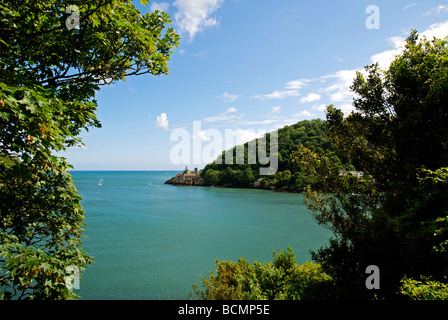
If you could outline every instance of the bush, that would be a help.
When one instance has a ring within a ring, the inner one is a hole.
[[[217,276],[210,270],[209,278],[202,276],[202,282],[203,290],[200,289],[198,284],[193,285],[193,294],[200,299],[213,300],[317,300],[331,297],[332,287],[332,281],[331,277],[324,273],[319,264],[311,262],[307,262],[302,265],[297,265],[293,250],[288,246],[288,252],[281,250],[279,254],[273,253],[274,258],[274,262],[262,263],[255,261],[253,265],[243,258],[239,258],[237,262],[216,260]]]
[[[431,278],[421,277],[422,281],[411,279],[404,278],[401,282],[402,284],[400,293],[404,295],[409,297],[414,300],[448,300],[448,285],[435,280],[431,280]]]

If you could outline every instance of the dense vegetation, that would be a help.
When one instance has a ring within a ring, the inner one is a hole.
[[[326,130],[328,141],[339,154],[343,154],[361,175],[341,174],[339,161],[312,150],[305,145],[300,146],[292,161],[320,182],[323,188],[317,188],[311,184],[305,191],[307,205],[314,219],[320,224],[332,230],[333,236],[328,245],[312,253],[312,259],[319,267],[320,280],[328,285],[316,299],[327,299],[329,291],[332,299],[447,299],[448,283],[448,39],[421,40],[416,32],[412,30],[403,53],[395,58],[388,70],[380,70],[376,64],[365,67],[365,74],[358,72],[351,88],[356,95],[354,101],[355,110],[348,117],[332,105],[327,108]],[[254,273],[243,260],[235,264],[231,262],[218,263],[218,274],[203,280],[205,298],[226,298],[226,294],[238,291],[237,297],[258,298],[307,297],[305,292],[292,297],[285,277],[270,265],[273,273]],[[376,289],[366,287],[367,269],[370,265],[378,266],[380,286]],[[273,283],[280,292],[271,290],[259,283]],[[314,292],[314,285],[303,289],[310,294]],[[255,270],[262,268],[256,263]]]
[[[307,262],[301,265],[297,265],[294,253],[290,247],[288,247],[288,253],[282,250],[279,254],[273,253],[273,262],[266,263],[262,263],[255,261],[253,265],[243,258],[240,258],[237,262],[216,260],[217,275],[210,274],[209,278],[202,276],[203,291],[197,284],[193,286],[193,292],[196,297],[207,300],[270,300],[274,299],[279,300],[312,300],[322,298],[324,294],[327,298],[331,298],[332,284],[331,277],[324,273],[320,265],[312,262]]]
[[[259,187],[264,188],[280,189],[290,191],[302,191],[310,184],[315,187],[319,187],[320,183],[312,174],[307,174],[298,166],[294,162],[294,157],[296,153],[302,146],[306,147],[322,156],[330,159],[342,168],[350,169],[347,159],[337,154],[328,139],[326,133],[326,122],[320,119],[310,120],[305,120],[293,125],[287,126],[278,130],[278,171],[272,175],[260,176],[259,172],[259,168],[263,166],[260,162],[253,164],[248,164],[248,143],[244,143],[244,164],[236,164],[236,146],[232,150],[234,160],[232,164],[225,164],[225,159],[224,152],[221,156],[222,160],[222,164],[213,163],[207,164],[200,174],[204,179],[205,184],[209,185],[233,187],[253,187],[256,180],[261,179]],[[270,133],[266,133],[262,144],[266,143],[267,154],[269,155],[270,151]]]
[[[70,288],[70,278],[76,270],[82,270],[93,260],[82,248],[84,213],[79,195],[68,171],[71,167],[64,158],[55,156],[55,152],[83,143],[79,137],[81,130],[101,126],[95,114],[97,107],[95,95],[100,86],[124,79],[131,75],[145,74],[162,75],[168,72],[167,62],[173,46],[178,45],[178,38],[173,29],[167,28],[170,23],[168,14],[157,11],[143,16],[130,1],[106,0],[72,1],[70,8],[82,17],[76,28],[68,28],[76,24],[72,16],[66,14],[67,2],[58,0],[32,0],[28,1],[1,1],[0,6],[0,299],[68,299],[77,297]]]
[[[203,291],[196,285],[195,294],[206,299],[361,299],[380,298],[447,299],[448,249],[448,39],[422,40],[413,31],[407,41],[406,50],[392,62],[388,70],[379,70],[378,65],[366,66],[366,75],[359,73],[353,83],[355,112],[346,117],[336,107],[328,106],[327,121],[305,121],[278,130],[279,164],[278,172],[260,181],[260,187],[306,192],[306,201],[315,221],[333,231],[334,236],[328,245],[311,254],[314,262],[297,265],[292,251],[282,252],[270,263],[217,261],[217,274],[202,279]],[[0,10],[0,299],[58,299],[77,298],[66,284],[69,267],[86,268],[93,259],[82,249],[84,218],[80,197],[69,173],[70,164],[54,153],[82,143],[79,137],[81,130],[100,126],[96,113],[95,93],[103,85],[141,74],[163,75],[168,73],[168,62],[172,47],[178,45],[179,36],[169,26],[169,15],[158,11],[143,15],[129,1],[115,0],[74,1],[83,19],[77,28],[67,28],[66,2],[58,0],[1,1]],[[251,188],[259,178],[260,164],[248,164],[210,164],[201,172],[206,184]],[[381,290],[367,290],[365,268],[376,264],[381,271]],[[362,171],[363,177],[340,173],[342,169]],[[271,151],[267,134],[267,152]]]
[[[447,178],[448,154],[448,39],[420,40],[417,33],[413,31],[407,41],[405,51],[392,62],[388,70],[381,71],[376,64],[366,68],[366,74],[358,73],[351,88],[356,94],[354,105],[356,109],[350,116],[344,117],[341,111],[329,106],[327,111],[328,131],[330,139],[336,149],[346,154],[356,169],[364,173],[363,181],[352,181],[349,177],[339,175],[336,166],[327,159],[323,160],[305,148],[298,160],[309,170],[320,176],[327,190],[332,190],[330,195],[308,189],[307,195],[308,205],[315,219],[332,230],[335,235],[329,246],[314,253],[314,259],[322,264],[323,268],[334,280],[339,291],[337,296],[347,298],[368,298],[376,295],[385,298],[396,298],[403,279],[429,277],[441,283],[447,283],[448,265],[446,247],[448,232],[448,182]],[[378,292],[366,290],[364,285],[366,265],[378,265],[381,271],[381,288]]]

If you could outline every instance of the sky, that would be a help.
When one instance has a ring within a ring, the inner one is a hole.
[[[262,134],[300,121],[320,118],[325,120],[325,107],[331,104],[347,113],[352,110],[353,95],[349,88],[357,71],[362,71],[365,67],[377,61],[382,68],[387,68],[394,55],[401,53],[404,42],[412,28],[429,38],[448,36],[448,0],[437,1],[389,0],[304,1],[300,0],[193,0],[153,1],[144,8],[138,0],[133,2],[143,14],[158,9],[166,12],[172,17],[172,25],[181,36],[179,47],[174,49],[169,62],[169,75],[157,76],[146,75],[129,77],[124,81],[101,87],[96,97],[99,105],[97,115],[103,126],[80,134],[86,146],[73,147],[61,154],[78,170],[183,170],[185,166],[203,168],[216,153],[203,151],[222,138],[222,151],[228,146],[251,140]],[[234,135],[235,140],[225,139],[227,131]],[[185,153],[176,153],[181,145]],[[190,156],[185,149],[190,144]]]

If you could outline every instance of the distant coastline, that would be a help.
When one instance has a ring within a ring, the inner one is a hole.
[[[257,179],[251,186],[238,186],[230,184],[216,184],[214,185],[205,183],[204,179],[200,176],[200,172],[195,168],[194,174],[190,172],[186,166],[186,168],[183,173],[178,173],[173,177],[167,180],[164,184],[167,184],[177,186],[209,187],[223,188],[248,189],[254,189],[267,190],[279,192],[290,193],[302,193],[304,189],[295,188],[293,189],[286,186],[280,187],[271,186],[267,187],[262,187],[261,184],[262,178]]]
[[[71,172],[159,172],[174,173],[179,171],[177,170],[172,170],[174,169],[166,170],[161,170],[143,169],[139,170],[137,169],[133,170],[123,169],[72,169],[68,171]]]

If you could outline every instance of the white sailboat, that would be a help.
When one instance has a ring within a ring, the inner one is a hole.
[[[103,179],[101,179],[103,178],[99,179],[98,186],[102,186],[102,183]]]

